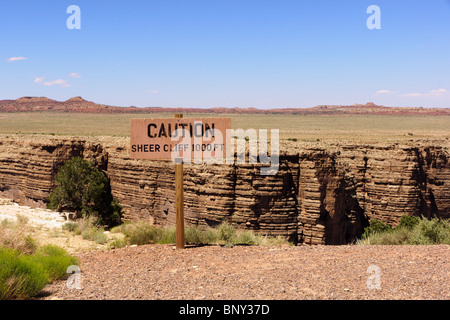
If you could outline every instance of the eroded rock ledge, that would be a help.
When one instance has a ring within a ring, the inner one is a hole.
[[[281,154],[279,172],[273,176],[261,176],[259,165],[185,165],[185,211],[186,223],[204,226],[214,226],[225,220],[235,223],[240,227],[255,230],[263,234],[286,236],[298,244],[341,244],[351,242],[361,234],[369,219],[377,218],[393,224],[397,223],[402,215],[450,217],[450,175],[449,152],[437,143],[416,142],[409,144],[372,145],[284,146]],[[160,226],[166,226],[175,224],[174,201],[174,165],[169,161],[147,161],[129,159],[127,138],[106,138],[7,136],[0,138],[0,193],[21,203],[44,206],[53,187],[53,179],[64,162],[74,156],[80,156],[95,162],[97,166],[106,172],[111,181],[112,193],[119,199],[125,210],[125,218],[131,220],[145,220]]]

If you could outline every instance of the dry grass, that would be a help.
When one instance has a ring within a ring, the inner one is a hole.
[[[246,129],[250,128],[259,129],[280,129],[280,140],[296,140],[300,142],[332,141],[341,140],[360,142],[391,142],[406,141],[412,139],[450,139],[450,117],[444,116],[392,116],[370,115],[325,116],[309,115],[268,115],[204,114],[186,113],[183,117],[231,117],[232,127]],[[129,119],[134,118],[173,118],[173,113],[129,114],[93,114],[71,113],[2,113],[0,124],[0,134],[36,134],[80,136],[106,136],[129,137]]]
[[[0,222],[0,247],[5,247],[12,248],[24,253],[29,254],[34,253],[37,247],[36,241],[32,238],[31,234],[32,234],[31,228],[28,224],[28,219],[23,215],[18,215],[16,221],[5,219]]]
[[[246,230],[238,229],[226,222],[223,222],[215,228],[209,228],[205,229],[195,226],[187,227],[185,231],[185,240],[187,244],[196,244],[200,245],[205,244],[238,245],[250,245],[273,246],[278,246],[291,244],[283,237],[272,237],[259,235],[250,230]],[[119,243],[114,243],[114,247],[122,247],[126,245],[163,244],[174,244],[176,241],[175,228],[159,228],[142,221],[138,222],[127,222],[110,230],[114,233],[121,233],[125,235],[125,239]]]

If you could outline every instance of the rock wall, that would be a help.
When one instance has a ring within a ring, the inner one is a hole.
[[[0,191],[3,195],[13,199],[21,203],[39,206],[44,206],[53,187],[53,179],[64,162],[72,157],[79,156],[91,160],[101,169],[106,169],[107,159],[107,154],[99,144],[93,144],[85,140],[73,139],[59,139],[37,138],[17,137],[15,138],[4,138],[0,139]]]
[[[350,242],[360,236],[369,219],[375,218],[396,224],[402,215],[450,217],[450,173],[449,154],[442,146],[426,144],[414,146],[393,144],[388,146],[376,145],[332,145],[324,147],[306,146],[283,147],[278,173],[273,176],[261,176],[260,165],[185,165],[185,216],[187,225],[214,226],[226,219],[242,228],[254,230],[263,234],[284,236],[300,244],[341,244]],[[175,224],[174,200],[174,165],[169,161],[155,161],[133,160],[129,158],[126,139],[116,141],[74,138],[16,137],[0,139],[0,193],[21,203],[43,206],[54,185],[52,181],[61,165],[73,156],[81,156],[94,162],[110,177],[112,192],[124,207],[126,220],[146,220],[156,225],[167,226]]]

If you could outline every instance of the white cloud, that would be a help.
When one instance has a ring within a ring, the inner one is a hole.
[[[381,90],[379,90],[375,93],[378,94],[391,94],[392,92],[392,91],[385,89]]]
[[[148,90],[148,92],[152,94],[157,94],[159,91],[155,89]]]
[[[35,83],[42,83],[42,82],[44,79],[43,75],[42,77],[36,77],[34,80]]]
[[[440,95],[446,94],[448,91],[446,89],[442,88],[441,89],[433,90],[430,91],[430,94],[433,95],[437,96]]]
[[[72,85],[66,81],[68,80],[61,79],[57,79],[52,81],[48,81],[44,82],[44,76],[40,76],[42,77],[36,77],[34,78],[34,82],[42,85],[49,86],[58,85],[62,87],[69,87]]]
[[[10,62],[22,60],[26,60],[29,58],[25,57],[11,57],[6,60],[9,62]]]
[[[78,73],[73,72],[75,73],[71,73],[70,72],[69,77],[74,78],[82,78],[80,74]]]
[[[58,79],[48,82],[46,82],[42,83],[46,86],[48,86],[59,85],[63,87],[68,87],[72,86],[65,80],[63,79]]]
[[[406,97],[420,97],[424,95],[421,93],[405,93],[407,94],[402,94],[399,96]]]
[[[420,97],[439,97],[447,94],[448,92],[448,90],[447,90],[443,88],[439,89],[431,90],[429,92],[425,93],[417,93],[419,92],[412,93],[400,94],[401,97],[413,97],[411,98]]]

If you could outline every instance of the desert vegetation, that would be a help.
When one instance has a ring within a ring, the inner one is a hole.
[[[76,265],[78,262],[76,258],[70,255],[62,248],[52,245],[44,245],[40,246],[35,239],[31,236],[27,218],[24,216],[19,216],[17,221],[13,221],[5,219],[1,221],[0,226],[0,300],[9,299],[27,299],[39,294],[46,285],[56,280],[67,277],[67,268],[71,265]]]
[[[363,245],[425,245],[450,244],[450,221],[447,219],[443,219],[435,218],[429,219],[422,217],[406,216],[405,214],[401,219],[398,225],[394,227],[382,221],[373,218],[370,222],[370,226],[366,228],[362,237],[357,243]]]
[[[74,157],[63,165],[60,169],[56,177],[56,188],[50,193],[48,207],[51,209],[57,209],[58,211],[64,209],[76,212],[78,216],[87,217],[91,216],[96,218],[98,224],[106,225],[111,227],[120,223],[122,215],[122,209],[117,200],[112,197],[108,179],[105,174],[95,167],[94,163],[83,159],[79,157]]]
[[[256,114],[207,114],[208,117],[231,117],[232,129],[280,129],[280,140],[290,142],[317,142],[317,138],[322,142],[341,140],[359,142],[388,142],[407,141],[411,139],[450,139],[450,134],[447,116],[431,116],[361,115],[329,115],[325,116],[315,115]],[[129,137],[129,123],[131,118],[172,118],[174,113],[108,114],[73,113],[50,112],[35,112],[31,113],[2,113],[0,125],[0,134],[10,135],[15,134],[50,135]],[[205,114],[195,113],[186,113],[184,117],[205,117]],[[97,125],[102,122],[102,126]]]
[[[201,245],[212,244],[218,244],[226,246],[237,245],[275,245],[290,244],[284,237],[274,237],[259,235],[250,230],[243,230],[239,229],[227,222],[223,222],[215,228],[203,228],[196,226],[190,226],[185,229],[185,240],[187,244]],[[145,222],[135,222],[131,223],[125,223],[110,230],[113,233],[121,233],[126,236],[112,244],[117,247],[122,247],[126,245],[161,244],[170,244],[175,243],[175,228],[159,228],[151,225]]]

